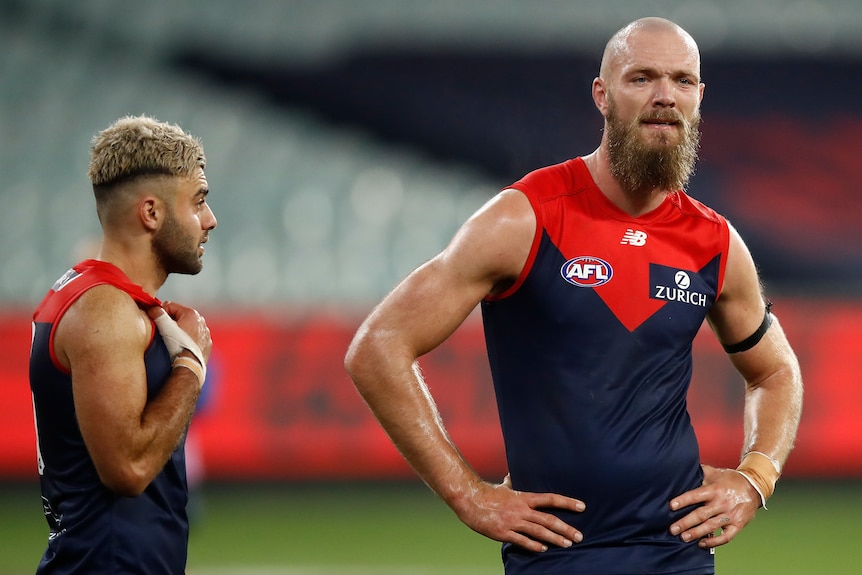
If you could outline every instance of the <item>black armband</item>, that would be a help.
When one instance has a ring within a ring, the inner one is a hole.
[[[772,302],[766,303],[766,309],[763,320],[755,332],[745,339],[735,344],[729,345],[722,344],[724,349],[727,354],[732,354],[746,351],[754,347],[763,337],[771,325],[774,317],[771,312]]]

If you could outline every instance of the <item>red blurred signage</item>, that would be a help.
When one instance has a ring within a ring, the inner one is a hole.
[[[274,316],[234,316],[212,312],[206,314],[216,343],[206,393],[191,430],[210,479],[274,480],[409,478],[414,474],[396,452],[353,387],[343,369],[343,355],[359,321],[320,315],[300,319]],[[862,371],[862,307],[854,302],[824,302],[808,300],[778,301],[774,308],[799,356],[806,385],[805,409],[797,446],[784,474],[790,477],[862,476],[862,424],[857,416],[862,406],[862,388],[856,379]],[[490,479],[501,479],[506,467],[480,321],[472,316],[445,345],[423,358],[420,363],[452,436],[472,465]],[[690,411],[699,436],[704,462],[721,466],[735,466],[741,445],[743,383],[706,327],[695,341],[695,375],[689,397]],[[0,479],[36,478],[35,444],[27,371],[30,328],[27,312],[0,312],[0,385],[4,399],[0,406]]]

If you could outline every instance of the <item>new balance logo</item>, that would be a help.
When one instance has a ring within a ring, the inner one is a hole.
[[[627,229],[619,243],[623,245],[642,246],[646,245],[647,235],[645,232],[639,230]]]

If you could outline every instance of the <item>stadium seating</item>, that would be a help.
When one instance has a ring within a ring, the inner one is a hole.
[[[518,0],[504,0],[492,15],[474,1],[412,7],[396,0],[303,2],[204,0],[138,2],[98,0],[7,0],[0,4],[0,171],[3,175],[0,217],[0,302],[29,304],[41,297],[46,286],[91,246],[99,232],[86,179],[87,148],[92,134],[123,114],[145,113],[180,124],[203,139],[209,157],[208,175],[220,227],[209,245],[203,283],[176,277],[166,287],[166,298],[194,294],[196,301],[369,304],[407,272],[442,247],[462,220],[498,189],[529,169],[589,150],[599,135],[600,121],[589,100],[588,89],[607,30],[631,17],[620,0],[578,6],[577,17],[562,11],[559,2],[535,2],[526,11]],[[729,215],[751,243],[768,281],[785,291],[848,292],[862,281],[862,255],[849,248],[848,229],[862,214],[852,182],[859,180],[855,130],[859,125],[853,37],[862,19],[860,6],[836,0],[796,4],[777,14],[745,3],[746,10],[720,9],[716,2],[677,3],[674,14],[702,40],[708,89],[704,109],[704,148],[691,193]],[[807,149],[822,167],[815,176],[799,160],[800,146],[814,129],[819,135]],[[842,86],[822,99],[816,89],[825,79],[841,78]],[[831,225],[833,212],[840,211],[842,226]]]
[[[112,53],[108,42],[70,40],[43,34],[45,22],[37,19],[29,28],[7,20],[0,32],[7,57],[3,59],[0,128],[3,138],[0,170],[4,175],[0,216],[0,258],[4,263],[0,301],[27,303],[38,300],[53,280],[73,263],[94,250],[91,240],[100,233],[86,176],[88,143],[94,133],[122,115],[144,113],[178,124],[203,139],[208,158],[207,174],[212,191],[210,201],[220,221],[207,252],[203,283],[174,279],[166,286],[165,297],[179,298],[193,290],[195,301],[262,303],[285,300],[296,306],[333,300],[364,303],[374,301],[407,272],[442,247],[462,220],[496,190],[493,184],[464,166],[436,164],[415,150],[383,144],[367,134],[345,127],[329,126],[305,112],[278,107],[251,92],[212,85],[127,49]],[[111,3],[81,3],[95,14]]]

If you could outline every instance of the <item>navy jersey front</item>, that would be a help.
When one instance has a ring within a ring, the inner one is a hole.
[[[75,412],[70,373],[57,361],[53,347],[54,330],[65,312],[86,290],[96,285],[108,284],[123,290],[145,308],[160,303],[133,284],[116,266],[89,259],[72,268],[53,287],[34,314],[33,335],[30,362],[30,381],[36,423],[39,471],[44,511],[50,530],[47,548],[37,570],[37,574],[177,574],[185,571],[188,538],[187,501],[184,450],[182,445],[174,452],[164,468],[140,496],[128,497],[113,493],[101,483],[78,426]],[[149,398],[158,393],[171,372],[170,354],[154,326],[153,339],[144,354]]]
[[[670,512],[670,499],[702,483],[698,445],[685,404],[692,371],[691,344],[720,290],[729,242],[728,224],[722,217],[681,192],[670,194],[656,210],[634,219],[617,208],[598,190],[581,158],[532,172],[512,186],[527,195],[536,215],[537,229],[529,260],[513,288],[482,303],[486,341],[513,487],[522,491],[555,492],[586,501],[584,513],[553,512],[582,532],[585,540],[568,549],[553,548],[539,555],[508,544],[503,549],[506,574],[710,574],[715,570],[712,553],[669,534],[669,525],[692,509]]]

